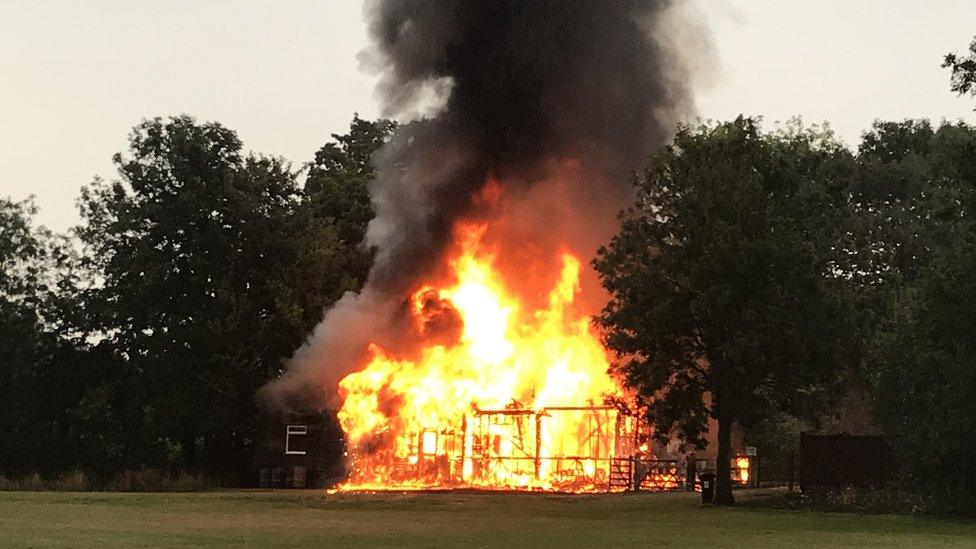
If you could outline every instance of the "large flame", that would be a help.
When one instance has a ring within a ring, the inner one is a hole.
[[[623,396],[620,388],[608,372],[610,359],[588,317],[573,307],[578,293],[581,262],[567,252],[544,307],[528,308],[502,280],[497,253],[484,244],[485,225],[460,225],[457,230],[457,251],[449,263],[448,283],[419,288],[413,296],[411,313],[423,340],[418,352],[400,357],[374,343],[366,367],[340,381],[339,388],[343,404],[338,414],[351,454],[351,477],[345,488],[463,485],[496,487],[583,488],[608,479],[612,458],[632,451],[634,420],[605,403]]]

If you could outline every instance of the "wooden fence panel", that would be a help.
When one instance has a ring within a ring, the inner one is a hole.
[[[818,435],[802,433],[800,441],[800,487],[802,491],[842,488],[846,487],[883,488],[889,478],[890,450],[882,437],[871,435]]]

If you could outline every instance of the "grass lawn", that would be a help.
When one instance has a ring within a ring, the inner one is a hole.
[[[633,545],[675,547],[976,547],[976,523],[897,516],[785,511],[750,508],[721,509],[700,507],[697,495],[684,493],[588,495],[580,496],[525,494],[439,493],[353,495],[303,491],[243,491],[182,494],[60,493],[0,492],[0,546],[48,546],[97,547],[234,545],[274,546],[516,546],[593,547]]]

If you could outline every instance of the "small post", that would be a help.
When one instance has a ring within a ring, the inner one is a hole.
[[[468,417],[465,414],[462,418],[461,454],[460,465],[457,477],[458,482],[464,482],[464,472],[466,459],[468,459],[467,450]]]
[[[788,490],[792,492],[794,489],[794,479],[795,481],[794,472],[794,453],[792,450],[789,455],[789,469]]]
[[[535,435],[536,440],[535,457],[535,476],[537,480],[540,480],[541,466],[541,444],[542,440],[541,433],[541,427],[542,419],[541,412],[537,412],[535,417],[536,421],[536,431]]]
[[[633,455],[628,458],[628,491],[639,491],[640,487],[640,483],[637,479],[637,471],[639,464],[639,458]]]
[[[752,471],[750,470],[753,487],[757,489],[760,487],[759,476],[761,468],[760,463],[761,456],[757,454],[753,458],[753,459],[750,463]]]

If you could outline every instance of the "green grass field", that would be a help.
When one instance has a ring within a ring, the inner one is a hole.
[[[64,493],[0,492],[0,546],[49,546],[96,547],[236,545],[269,546],[515,546],[592,547],[632,545],[674,547],[976,547],[976,523],[899,516],[783,511],[741,507],[736,509],[702,508],[695,494],[631,494],[568,496],[564,495],[463,493],[421,494],[332,495],[308,491],[243,491],[181,494]]]

